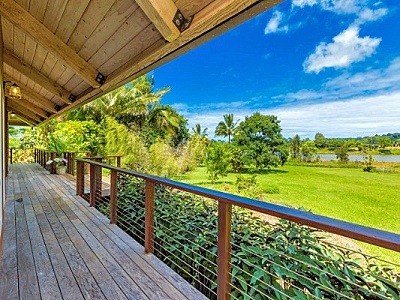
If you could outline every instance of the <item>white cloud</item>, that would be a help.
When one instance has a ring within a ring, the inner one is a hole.
[[[306,59],[303,65],[306,72],[314,72],[318,74],[322,69],[332,67],[336,69],[350,66],[352,63],[361,61],[373,54],[381,42],[381,38],[372,38],[368,36],[364,37],[359,37],[359,27],[353,25],[334,37],[332,43],[321,42],[316,48],[314,52]]]
[[[281,24],[283,18],[283,14],[280,11],[276,10],[273,14],[271,18],[267,24],[265,28],[264,33],[267,34],[281,32],[286,32],[288,31],[288,27],[287,25],[283,26],[280,27],[280,22]]]
[[[359,14],[358,15],[358,19],[354,23],[359,25],[370,21],[375,21],[381,18],[387,14],[388,12],[389,11],[385,8],[381,8],[374,10],[368,8],[364,8],[366,9],[361,10]]]
[[[371,135],[392,132],[400,127],[400,92],[396,92],[388,95],[362,97],[348,101],[339,101],[314,104],[301,105],[264,111],[263,113],[273,114],[278,116],[281,121],[281,125],[285,136],[294,136],[296,133],[303,137],[308,137],[312,138],[316,132],[322,132],[329,137],[347,137]]]
[[[189,126],[192,127],[197,123],[208,129],[209,136],[213,138],[216,125],[222,120],[222,114],[233,113],[236,119],[244,120],[246,116],[258,111],[265,114],[276,114],[281,121],[284,136],[291,137],[298,133],[302,138],[313,138],[316,132],[322,132],[329,137],[352,137],[386,133],[396,131],[400,126],[400,57],[397,57],[385,68],[371,70],[354,74],[345,73],[328,81],[318,90],[308,90],[304,89],[294,92],[274,97],[268,101],[267,105],[279,98],[279,103],[286,102],[284,106],[266,109],[265,97],[255,97],[248,101],[237,101],[229,103],[215,103],[204,105],[189,106],[176,104],[175,107],[189,119]]]

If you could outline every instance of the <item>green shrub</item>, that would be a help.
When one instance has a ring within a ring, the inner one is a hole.
[[[349,298],[354,299],[398,299],[400,278],[392,269],[378,265],[366,256],[354,256],[353,252],[326,243],[320,232],[298,224],[282,220],[273,225],[244,209],[234,208],[232,223],[232,296],[241,299],[264,299],[266,294],[277,299],[309,299],[314,298],[337,299]],[[215,299],[216,284],[217,208],[216,202],[156,185],[155,225],[155,254],[180,275],[211,299]],[[118,202],[119,212],[118,225],[143,245],[144,225],[144,181],[121,175],[118,186]]]

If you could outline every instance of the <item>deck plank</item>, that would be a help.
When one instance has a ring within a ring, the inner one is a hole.
[[[2,264],[0,270],[0,299],[166,299],[206,299],[204,296],[154,256],[145,254],[143,247],[115,225],[110,225],[108,219],[79,196],[75,196],[75,180],[64,176],[51,175],[37,164],[11,164],[8,182]],[[17,198],[22,198],[24,202],[15,202]]]
[[[31,202],[31,198],[35,192],[28,188],[26,176],[23,177],[21,172],[18,172],[18,177],[24,180],[20,186],[24,201],[23,206],[25,210],[25,214],[28,227],[28,233],[30,238],[32,249],[36,249],[33,252],[33,256],[35,263],[37,275],[41,296],[44,299],[62,299],[60,288],[56,279],[52,264],[49,257],[46,246],[43,239]]]

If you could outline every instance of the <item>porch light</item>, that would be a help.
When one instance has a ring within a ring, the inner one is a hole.
[[[14,84],[10,86],[9,90],[9,94],[8,92],[10,98],[15,98],[20,99],[22,98],[21,91],[20,87],[16,84],[14,82]]]
[[[11,112],[11,116],[13,119],[16,115],[14,112]]]

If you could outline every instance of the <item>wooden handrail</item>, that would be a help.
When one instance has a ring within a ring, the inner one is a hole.
[[[300,210],[243,197],[218,191],[192,185],[168,179],[141,173],[85,159],[76,159],[78,161],[99,166],[103,168],[116,171],[119,173],[131,175],[148,181],[184,191],[194,194],[237,206],[298,223],[344,236],[381,247],[400,252],[400,234],[390,232],[335,219]]]
[[[117,177],[118,173],[130,175],[145,180],[146,187],[145,200],[145,253],[154,253],[154,227],[155,183],[219,201],[218,202],[218,230],[217,253],[217,299],[229,300],[231,288],[231,245],[232,205],[237,206],[265,214],[277,217],[344,236],[374,245],[400,252],[400,235],[394,233],[322,216],[299,210],[230,194],[187,184],[160,177],[140,173],[87,159],[78,159],[78,173],[82,178],[77,178],[77,182],[83,182],[83,171],[85,163],[89,164],[91,172],[90,181],[90,206],[94,206],[94,198],[97,187],[95,168],[103,168],[111,170],[110,213],[110,223],[115,224],[117,217],[116,199],[117,195]],[[77,195],[79,193],[78,189],[82,190],[81,186],[77,187]]]

